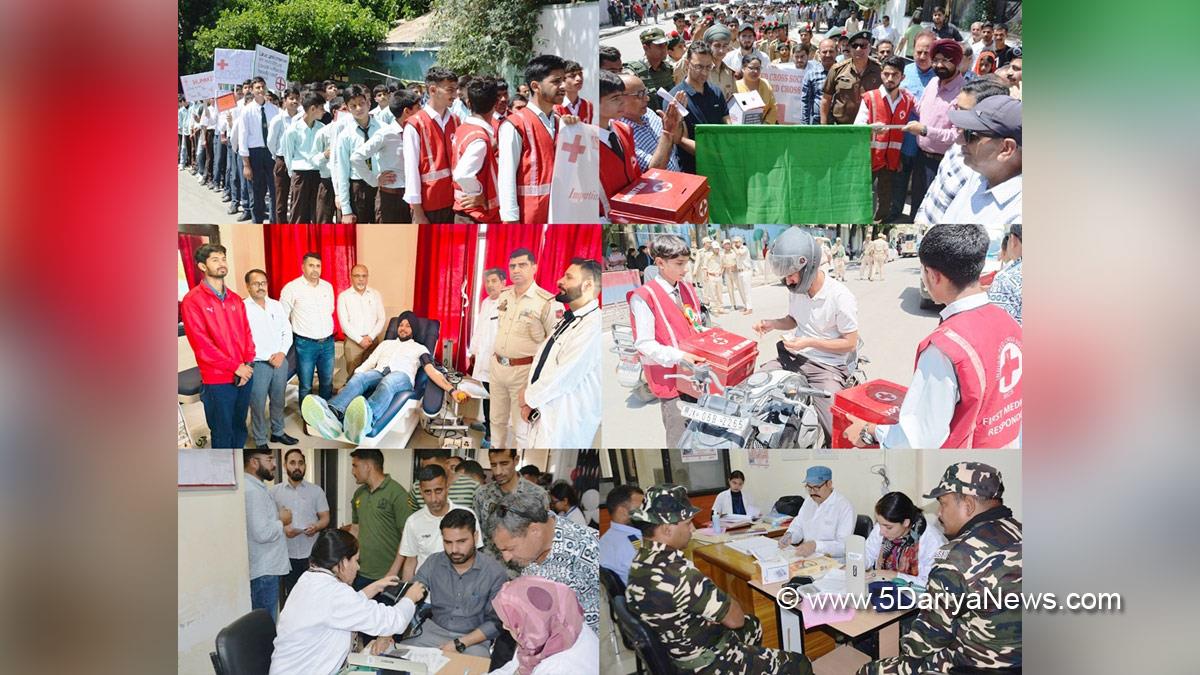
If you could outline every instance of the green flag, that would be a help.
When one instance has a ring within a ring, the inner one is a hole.
[[[747,125],[698,125],[695,129],[697,173],[708,178],[710,188],[709,205],[710,222],[727,224],[870,223],[872,219],[872,181],[869,128],[865,126]]]

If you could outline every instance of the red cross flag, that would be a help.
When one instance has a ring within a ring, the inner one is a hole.
[[[549,213],[549,223],[596,223],[599,216],[599,201],[602,190],[599,180],[599,128],[590,124],[580,122],[572,125],[560,124],[555,140],[556,146],[555,163],[551,186]]]

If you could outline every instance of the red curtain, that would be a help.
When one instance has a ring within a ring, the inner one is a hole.
[[[547,225],[538,259],[537,285],[547,290],[556,293],[557,284],[572,259],[578,257],[592,259],[600,263],[602,249],[600,225]]]
[[[335,295],[351,286],[350,271],[356,263],[356,224],[293,225],[289,224],[264,224],[263,228],[264,236],[265,268],[268,278],[270,297],[278,299],[283,286],[302,274],[302,257],[307,252],[316,252],[322,257],[322,270],[321,277],[333,286]],[[335,308],[333,317],[336,338],[343,339]]]
[[[208,242],[204,235],[178,233],[178,250],[181,258],[189,288],[196,286],[202,280],[202,275],[194,259],[195,251]]]
[[[441,340],[452,339],[456,341],[454,366],[464,372],[467,365],[466,346],[471,330],[471,313],[468,299],[473,280],[477,257],[478,225],[474,224],[419,224],[417,260],[424,261],[430,266],[424,272],[416,275],[413,305],[413,311],[420,316],[437,320],[441,323],[439,341],[434,357],[440,362],[442,358]]]
[[[537,224],[488,224],[487,229],[484,264],[483,269],[498,267],[505,270],[507,276],[509,254],[517,248],[528,248],[536,258],[541,244],[543,225]],[[485,292],[481,290],[481,297]]]

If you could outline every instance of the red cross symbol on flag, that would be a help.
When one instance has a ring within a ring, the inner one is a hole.
[[[217,65],[218,69],[223,71],[229,64],[223,59],[219,60],[221,61],[218,61],[216,65]]]
[[[286,87],[286,82],[283,77],[277,77],[275,84],[276,91],[282,92]]]
[[[563,145],[562,149],[568,152],[569,156],[568,161],[571,163],[576,163],[579,155],[583,154],[586,148],[581,142],[582,134],[576,134],[571,142]]]

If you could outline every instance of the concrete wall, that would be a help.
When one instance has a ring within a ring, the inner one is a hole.
[[[549,5],[542,8],[539,20],[540,26],[533,39],[533,54],[553,53],[563,58],[578,61],[584,68],[584,84],[583,97],[593,102],[598,102],[598,83],[597,79],[599,40],[597,28],[600,18],[600,9],[597,3],[571,5]]]

